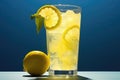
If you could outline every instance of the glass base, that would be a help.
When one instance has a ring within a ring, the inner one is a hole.
[[[52,76],[76,76],[77,74],[77,70],[49,70],[49,75]]]

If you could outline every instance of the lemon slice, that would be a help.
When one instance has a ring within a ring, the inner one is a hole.
[[[44,25],[46,29],[50,30],[51,28],[51,30],[58,27],[58,26],[61,22],[61,14],[59,10],[59,8],[58,10],[55,6],[51,5],[46,5],[44,6],[43,6],[39,9],[38,10],[33,16],[32,14],[32,18],[34,18],[35,16],[36,20],[37,31],[39,31],[42,25],[41,25],[44,17]]]
[[[44,17],[45,20],[44,21],[45,26],[47,29],[51,29],[57,27],[61,21],[61,17],[60,12],[55,6],[51,5],[46,5],[42,7],[38,10],[38,12],[37,13],[43,17]]]
[[[65,30],[65,32],[63,34],[63,39],[65,43],[68,47],[74,49],[72,48],[76,48],[79,42],[79,36],[80,32],[79,34],[80,27],[77,25],[73,25],[75,26],[72,26]]]

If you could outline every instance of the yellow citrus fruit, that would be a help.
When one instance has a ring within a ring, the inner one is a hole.
[[[49,29],[57,27],[58,25],[61,21],[61,17],[60,12],[55,6],[51,5],[46,5],[42,7],[38,10],[38,14],[42,16],[45,20],[45,22],[44,23],[46,28]]]
[[[44,22],[45,27],[47,30],[51,30],[58,27],[58,26],[61,22],[61,14],[59,10],[59,9],[52,5],[45,5],[41,7],[40,7],[37,12],[33,15],[30,17],[35,18],[37,19],[35,20],[36,24],[38,30],[37,31],[41,28],[42,24],[41,26],[43,20]]]
[[[70,48],[75,48],[76,46],[77,45],[78,45],[79,40],[79,36],[80,32],[79,34],[80,27],[78,25],[74,25],[74,26],[69,27],[64,31],[63,35],[63,39],[66,45]]]
[[[29,51],[31,52],[27,52],[29,53],[25,55],[23,62],[23,66],[24,70],[28,72],[29,74],[34,75],[41,75],[47,71],[49,67],[50,63],[49,57],[44,53],[40,51]]]

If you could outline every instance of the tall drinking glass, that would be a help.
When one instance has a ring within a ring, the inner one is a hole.
[[[80,35],[80,31],[81,15],[81,10],[79,6],[62,4],[57,4],[59,5],[53,5],[55,6],[60,10],[61,14],[60,14],[62,18],[61,17],[61,22],[59,26],[56,29],[52,30],[47,30],[46,32],[47,40],[47,44],[48,54],[50,58],[51,63],[50,64],[49,75],[77,75],[78,58],[79,45]]]

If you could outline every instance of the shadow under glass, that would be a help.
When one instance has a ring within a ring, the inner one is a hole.
[[[27,80],[92,80],[86,77],[80,76],[66,76],[68,75],[64,76],[61,75],[57,76],[49,76],[45,75],[43,76],[39,76],[35,77],[37,76],[24,75],[23,77],[28,77],[30,78]],[[31,76],[32,78],[30,79]],[[35,78],[33,78],[33,77],[34,77]]]

